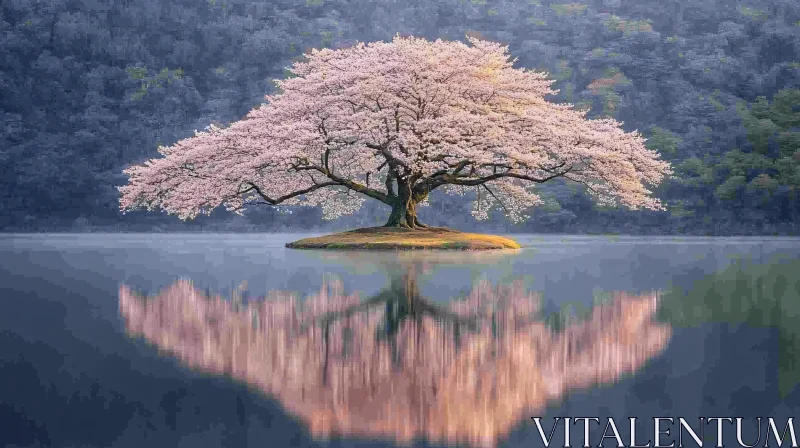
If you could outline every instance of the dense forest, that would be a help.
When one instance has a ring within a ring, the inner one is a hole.
[[[473,221],[470,197],[433,196],[419,216],[429,224],[488,231],[715,235],[800,234],[800,3],[795,0],[594,0],[570,3],[542,0],[260,0],[3,0],[0,13],[0,229],[7,231],[157,231],[161,230],[300,231],[383,224],[389,211],[376,203],[336,221],[324,221],[318,208],[267,208],[252,210],[241,217],[221,212],[186,223],[160,213],[120,214],[117,187],[127,182],[122,169],[156,156],[158,144],[171,144],[213,123],[226,124],[239,119],[275,89],[270,79],[286,77],[286,67],[310,48],[343,47],[358,41],[390,40],[396,33],[461,41],[471,35],[508,44],[517,66],[548,71],[560,93],[551,100],[589,109],[589,117],[610,116],[624,122],[626,130],[639,129],[675,168],[675,177],[659,187],[656,194],[670,206],[666,212],[636,212],[598,207],[577,186],[559,182],[541,185],[545,203],[523,224],[510,224],[499,213],[488,222]]]

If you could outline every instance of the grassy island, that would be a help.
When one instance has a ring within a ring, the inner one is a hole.
[[[302,239],[288,244],[285,247],[300,249],[335,249],[366,250],[398,250],[421,249],[469,250],[516,249],[522,247],[516,242],[508,238],[494,235],[467,233],[445,228],[436,228],[412,229],[393,227],[373,227],[353,230],[319,237]]]

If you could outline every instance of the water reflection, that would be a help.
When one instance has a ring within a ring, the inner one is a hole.
[[[700,279],[688,288],[672,288],[663,295],[663,305],[659,311],[659,318],[669,323],[674,327],[698,327],[707,323],[743,324],[751,328],[770,328],[777,331],[779,345],[778,368],[778,391],[783,399],[800,383],[800,285],[800,260],[795,256],[777,256],[765,263],[755,263],[747,258],[738,260],[723,270]]]
[[[610,302],[594,308],[586,321],[573,322],[556,332],[541,321],[540,295],[524,289],[521,283],[493,285],[484,281],[477,285],[466,298],[441,307],[420,294],[417,268],[412,265],[391,278],[389,286],[366,300],[345,292],[341,282],[328,281],[318,293],[302,298],[289,292],[273,291],[258,300],[244,300],[237,294],[229,300],[200,291],[190,280],[180,280],[150,298],[123,285],[119,292],[119,306],[129,334],[142,337],[194,369],[234,377],[278,399],[290,411],[307,423],[315,437],[325,438],[335,434],[387,437],[406,444],[419,437],[441,442],[493,446],[514,427],[553,400],[563,397],[568,391],[614,380],[641,367],[646,361],[662,352],[671,336],[670,326],[653,321],[659,297],[654,293],[635,296],[617,292]]]

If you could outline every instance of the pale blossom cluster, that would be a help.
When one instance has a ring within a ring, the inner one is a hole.
[[[541,203],[530,187],[557,177],[584,184],[600,202],[635,208],[663,208],[647,187],[658,184],[671,173],[670,165],[644,146],[644,139],[636,132],[625,132],[615,119],[590,120],[570,105],[547,102],[544,96],[554,93],[546,74],[514,67],[506,46],[473,38],[466,43],[396,36],[391,42],[360,43],[350,48],[313,50],[289,69],[295,77],[275,81],[280,93],[266,96],[267,102],[226,128],[214,127],[159,150],[164,157],[127,169],[130,183],[122,187],[121,209],[160,208],[188,219],[222,205],[236,212],[253,203],[321,206],[327,218],[355,212],[367,197],[392,204],[412,191],[416,202],[424,201],[429,192],[445,185],[475,189],[481,193],[475,205],[474,217],[485,220],[491,207],[501,208],[512,221],[526,219],[525,210]]]
[[[542,199],[529,187],[524,186],[510,178],[503,178],[492,182],[492,188],[478,187],[477,197],[473,205],[472,215],[478,220],[485,220],[489,219],[489,213],[492,208],[499,205],[507,218],[514,223],[519,223],[530,217],[523,212],[531,207],[544,203]]]
[[[305,300],[287,292],[271,292],[265,300],[256,300],[239,307],[221,297],[209,297],[184,279],[149,299],[122,285],[118,302],[129,334],[140,336],[190,366],[209,373],[229,375],[274,397],[307,424],[316,437],[326,437],[334,434],[392,438],[406,444],[420,437],[450,443],[492,446],[527,416],[576,388],[589,387],[599,382],[613,382],[623,374],[632,373],[665,348],[670,336],[670,328],[653,320],[658,298],[654,293],[637,296],[618,294],[612,303],[596,307],[587,322],[575,323],[558,333],[549,329],[537,318],[541,296],[524,290],[519,283],[500,287],[483,282],[465,299],[442,308],[420,296],[415,280],[407,277],[375,297],[362,301],[355,295],[346,295],[341,283],[335,281]],[[393,317],[387,311],[387,304],[397,304]],[[405,316],[398,308],[405,304]]]

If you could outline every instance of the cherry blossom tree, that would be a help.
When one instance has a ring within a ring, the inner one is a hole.
[[[254,204],[320,206],[329,220],[356,211],[368,197],[392,207],[386,226],[424,228],[417,217],[417,207],[425,204],[429,194],[441,186],[449,193],[463,194],[468,188],[478,190],[472,214],[478,219],[487,219],[493,206],[501,208],[512,222],[526,219],[525,210],[542,202],[536,192],[536,185],[558,178],[582,184],[601,204],[654,209],[664,208],[648,188],[671,174],[671,166],[646,146],[639,132],[625,132],[615,119],[590,119],[570,105],[550,103],[544,97],[555,93],[547,74],[514,67],[507,46],[470,37],[467,43],[396,36],[391,42],[360,43],[349,48],[313,50],[289,69],[293,77],[275,81],[280,92],[265,97],[268,101],[227,127],[212,126],[170,146],[158,148],[163,157],[126,169],[130,182],[121,188],[121,211],[159,208],[188,220],[222,205],[237,213]]]
[[[119,290],[119,308],[129,334],[147,341],[190,367],[212,374],[224,374],[248,384],[279,400],[288,410],[302,419],[315,437],[326,438],[334,434],[392,438],[408,446],[420,436],[435,441],[491,447],[534,411],[540,410],[573,390],[616,381],[620,376],[634,372],[665,349],[671,337],[671,328],[653,319],[660,298],[656,292],[636,296],[618,292],[611,303],[596,306],[585,322],[569,322],[562,331],[553,331],[540,320],[540,295],[523,289],[521,282],[502,285],[480,282],[465,299],[439,305],[421,295],[415,270],[393,276],[389,287],[364,300],[345,293],[341,282],[327,282],[319,292],[303,298],[289,292],[271,291],[266,298],[243,302],[235,296],[230,300],[203,292],[187,280],[180,280],[149,298],[122,284]]]

